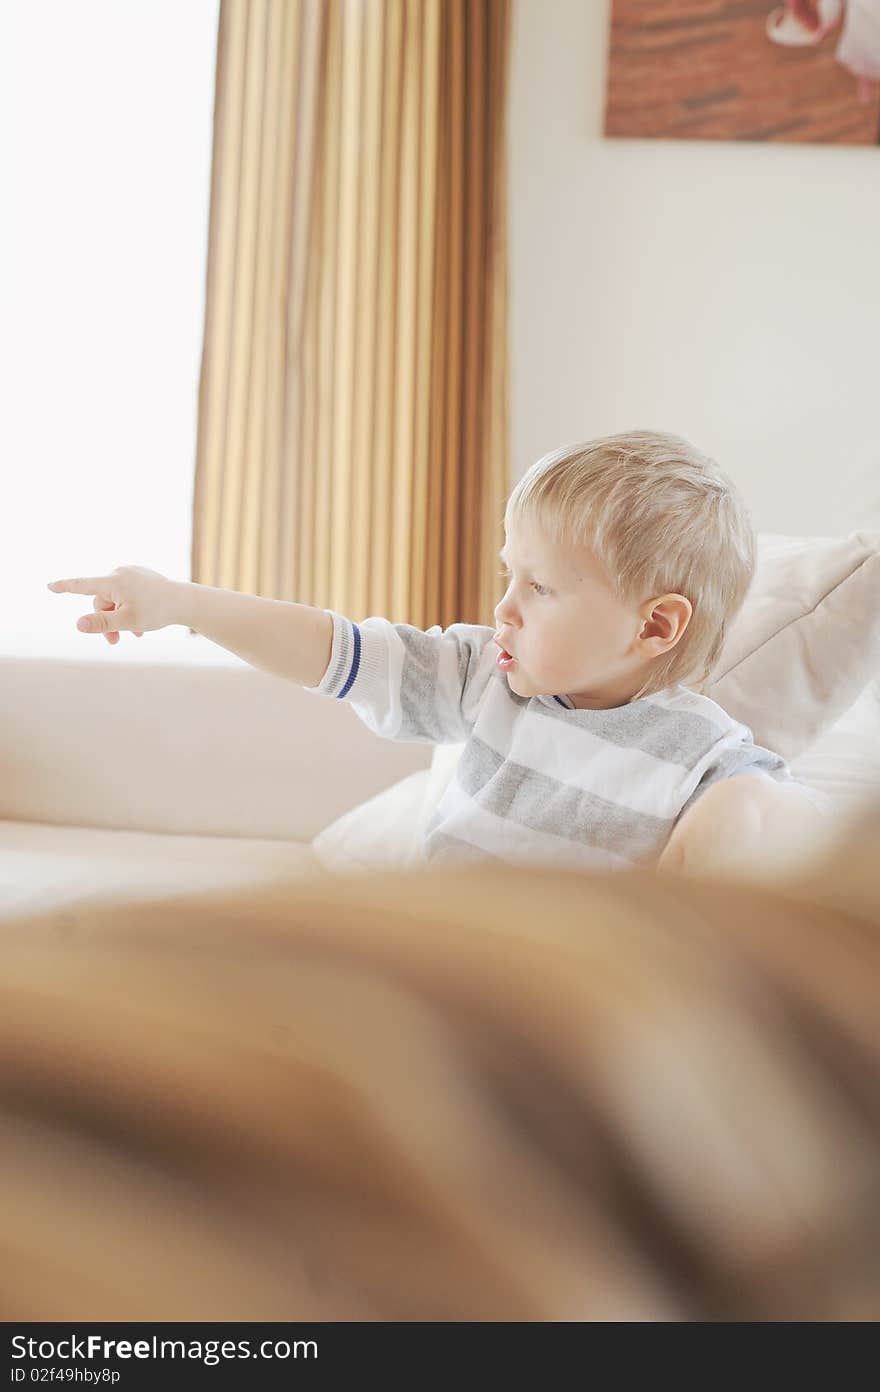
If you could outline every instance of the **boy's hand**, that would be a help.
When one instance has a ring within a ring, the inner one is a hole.
[[[48,584],[49,591],[94,596],[93,607],[95,612],[81,617],[76,624],[81,632],[103,634],[111,645],[118,642],[121,631],[134,632],[136,637],[179,621],[175,612],[174,598],[178,588],[174,582],[155,571],[140,566],[122,566],[106,576],[60,580]]]

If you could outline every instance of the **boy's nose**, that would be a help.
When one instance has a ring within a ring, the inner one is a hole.
[[[519,616],[507,593],[495,608],[495,618],[497,626],[519,627]]]

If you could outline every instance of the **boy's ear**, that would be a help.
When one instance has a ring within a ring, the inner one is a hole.
[[[667,594],[651,602],[650,611],[644,619],[639,636],[640,640],[653,640],[652,645],[658,652],[668,650],[680,640],[690,620],[692,612],[691,602],[684,596],[679,594]]]

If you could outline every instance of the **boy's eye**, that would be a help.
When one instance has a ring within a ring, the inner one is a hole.
[[[530,581],[529,586],[536,595],[540,597],[546,596],[550,593],[549,589],[545,586],[535,581]],[[508,581],[512,579],[512,570],[508,567],[503,567],[499,573],[501,577]]]

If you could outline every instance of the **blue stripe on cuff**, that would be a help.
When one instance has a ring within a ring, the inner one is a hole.
[[[337,699],[343,699],[349,691],[357,676],[360,661],[361,645],[361,638],[360,631],[356,623],[352,623],[352,628],[354,640],[354,652],[350,672],[347,680],[343,688],[338,694]]]

